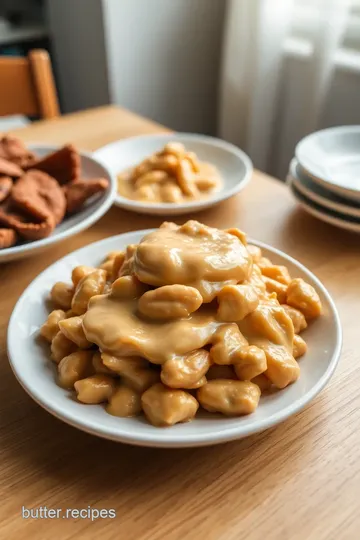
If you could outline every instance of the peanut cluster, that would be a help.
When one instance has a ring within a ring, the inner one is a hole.
[[[221,178],[215,167],[200,161],[194,152],[187,151],[182,143],[173,142],[165,145],[162,150],[148,157],[135,167],[129,173],[125,172],[118,175],[118,183],[119,193],[129,198],[149,202],[181,203],[187,200],[194,200],[204,198],[221,187]]]
[[[306,352],[306,344],[299,334],[307,327],[308,321],[321,314],[321,304],[315,289],[300,278],[292,279],[286,267],[274,264],[262,255],[260,248],[246,244],[246,236],[238,230],[219,231],[191,220],[181,226],[166,223],[142,240],[139,245],[129,245],[125,252],[111,252],[99,268],[79,266],[72,271],[72,284],[57,282],[50,293],[55,308],[39,332],[50,343],[52,360],[58,365],[58,379],[61,386],[75,390],[78,400],[84,403],[106,403],[106,411],[113,415],[123,417],[139,415],[142,411],[154,426],[168,426],[193,419],[199,407],[229,416],[237,416],[251,413],[257,408],[262,392],[284,388],[297,380],[300,370],[296,359]]]

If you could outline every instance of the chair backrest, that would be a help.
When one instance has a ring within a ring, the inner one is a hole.
[[[0,56],[0,116],[19,114],[30,116],[39,116],[42,118],[53,118],[59,116],[59,108],[56,90],[52,71],[51,62],[47,50],[31,50],[27,58],[21,57],[14,57]]]

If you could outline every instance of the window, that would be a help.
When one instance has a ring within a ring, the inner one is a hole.
[[[314,0],[295,0],[295,7],[291,38],[296,40],[305,42],[309,40],[316,30],[318,9],[314,4]],[[360,53],[360,0],[350,0],[351,8],[347,27],[342,46],[342,48],[358,52]]]

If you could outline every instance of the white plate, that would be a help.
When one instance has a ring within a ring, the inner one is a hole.
[[[123,249],[127,244],[137,243],[147,231],[138,231],[109,238],[82,248],[63,258],[48,268],[33,281],[20,298],[15,307],[10,320],[7,339],[9,359],[13,370],[20,383],[35,401],[55,416],[73,426],[95,435],[121,442],[144,446],[163,447],[189,447],[209,445],[241,438],[274,426],[300,410],[316,396],[332,376],[339,359],[342,339],[339,318],[333,301],[324,286],[313,274],[297,261],[277,250],[259,242],[254,242],[263,249],[265,256],[269,256],[277,263],[286,265],[294,276],[303,277],[318,290],[323,306],[324,315],[310,325],[304,334],[310,350],[300,362],[302,372],[298,381],[284,390],[261,399],[259,407],[254,414],[239,418],[230,418],[204,413],[192,422],[167,428],[157,428],[149,425],[143,417],[131,418],[118,418],[107,414],[101,405],[84,405],[71,398],[69,392],[56,385],[54,364],[49,360],[49,346],[41,344],[37,338],[39,328],[47,317],[48,311],[45,304],[52,286],[56,281],[70,279],[72,267],[80,264],[97,265],[109,251]]]
[[[311,134],[300,141],[296,147],[295,154],[300,164],[313,179],[315,181],[322,184],[330,190],[352,200],[360,201],[360,126],[342,126],[327,129]]]
[[[158,151],[167,143],[173,141],[178,141],[183,143],[187,149],[196,153],[200,160],[210,162],[218,169],[223,179],[223,187],[207,199],[179,204],[167,203],[148,203],[128,199],[118,194],[115,199],[115,204],[120,207],[140,213],[157,215],[170,216],[196,212],[213,206],[226,199],[231,197],[243,189],[250,180],[253,168],[250,158],[241,150],[234,145],[218,139],[202,135],[182,133],[171,133],[139,136],[117,141],[99,149],[95,152],[95,156],[105,164],[115,176],[121,172],[136,165],[151,154]]]
[[[323,187],[317,184],[305,175],[303,171],[300,167],[295,157],[291,162],[290,169],[289,182],[293,184],[297,189],[301,193],[312,201],[328,209],[356,218],[360,218],[360,202],[356,203],[345,199],[329,191]]]
[[[353,232],[360,233],[360,219],[351,217],[325,208],[309,199],[301,193],[298,190],[291,181],[291,176],[287,179],[293,194],[300,206],[309,213],[320,220],[340,228]]]
[[[117,188],[116,179],[103,164],[92,155],[85,152],[79,152],[81,157],[81,173],[83,178],[91,178],[102,177],[109,180],[109,188],[100,196],[96,196],[88,201],[80,211],[73,215],[64,219],[55,229],[49,237],[40,240],[24,242],[16,246],[4,249],[0,249],[0,263],[18,259],[41,252],[48,247],[68,238],[76,234],[89,227],[103,216],[113,203]],[[29,149],[34,152],[40,157],[42,157],[59,149],[59,146],[41,145],[29,144]]]

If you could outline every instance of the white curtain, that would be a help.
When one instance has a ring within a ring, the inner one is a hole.
[[[219,129],[221,136],[246,150],[253,160],[255,166],[265,171],[269,169],[269,161],[276,142],[275,122],[279,109],[279,101],[281,96],[282,70],[284,59],[284,44],[291,31],[295,6],[301,0],[228,0],[225,33],[220,90]],[[313,31],[310,37],[312,50],[307,76],[304,80],[302,91],[306,97],[306,108],[303,112],[303,119],[302,133],[309,133],[319,128],[319,121],[327,95],[334,67],[334,54],[342,41],[347,23],[351,0],[313,0],[311,5],[314,19]]]

